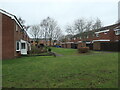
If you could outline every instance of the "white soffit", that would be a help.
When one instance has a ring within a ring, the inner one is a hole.
[[[105,39],[107,40],[104,39],[102,40],[93,40],[93,42],[102,41],[111,41],[109,39]]]
[[[73,42],[65,42],[68,43],[75,43]]]
[[[109,30],[105,30],[101,31],[95,32],[95,34],[104,33],[105,32],[109,32]]]
[[[114,31],[119,31],[120,29],[114,29]]]
[[[78,41],[77,43],[82,43],[82,41]]]
[[[27,41],[21,39],[21,43],[26,43]]]

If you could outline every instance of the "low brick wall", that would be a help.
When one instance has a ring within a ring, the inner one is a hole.
[[[71,48],[76,49],[78,48],[78,44],[72,43],[71,46]]]
[[[69,44],[66,44],[66,48],[71,48],[71,43],[67,43]]]
[[[101,49],[100,46],[100,42],[94,42],[93,45],[93,50],[100,50]]]
[[[84,47],[86,47],[86,43],[84,42],[80,43],[78,43],[77,48]]]
[[[120,51],[120,42],[105,42],[107,43],[103,42],[101,44],[100,42],[100,47],[102,51]]]
[[[78,43],[77,49],[78,48],[82,47],[82,43]]]
[[[106,51],[120,51],[120,42],[94,42],[93,45],[93,50],[97,50]]]
[[[90,44],[86,44],[86,47],[89,47],[90,50],[93,50],[93,44],[92,43]]]

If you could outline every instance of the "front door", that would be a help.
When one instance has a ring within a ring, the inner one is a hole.
[[[21,54],[26,55],[27,53],[27,46],[26,42],[21,42]]]

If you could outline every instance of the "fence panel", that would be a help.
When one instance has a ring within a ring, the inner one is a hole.
[[[100,43],[100,47],[102,51],[120,51],[120,42],[102,42],[104,43]]]

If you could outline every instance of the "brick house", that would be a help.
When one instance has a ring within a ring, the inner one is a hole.
[[[115,25],[106,26],[108,27],[101,28],[101,30],[97,32],[95,32],[96,37],[94,38],[92,42],[93,42],[93,50],[110,50],[115,51],[113,50],[117,51],[118,48],[119,50],[118,44],[119,46],[120,38],[120,27],[119,29],[120,25],[120,24],[113,24]]]
[[[0,35],[1,33],[0,38],[0,59],[11,59],[21,55],[25,55],[29,53],[28,52],[30,49],[30,42],[29,44],[30,39],[28,35],[23,27],[18,20],[16,16],[9,13],[5,11],[0,9]]]
[[[56,40],[52,40],[51,43],[48,37],[46,40],[43,38],[38,38],[37,40],[33,38],[31,38],[31,45],[33,46],[37,46],[41,44],[49,46],[59,45],[60,43],[60,42]]]
[[[104,49],[108,50],[112,47],[117,47],[116,48],[116,50],[119,48],[118,45],[120,41],[120,23],[116,24],[100,28],[100,29],[90,31],[81,33],[76,35],[70,40],[69,40],[65,43],[70,42],[68,43],[73,42],[75,43],[73,44],[77,44],[77,48],[79,48],[83,46],[87,46],[91,48],[89,49],[96,50],[100,50]],[[108,48],[107,45],[111,46]],[[115,49],[115,48],[112,48],[114,49]]]

